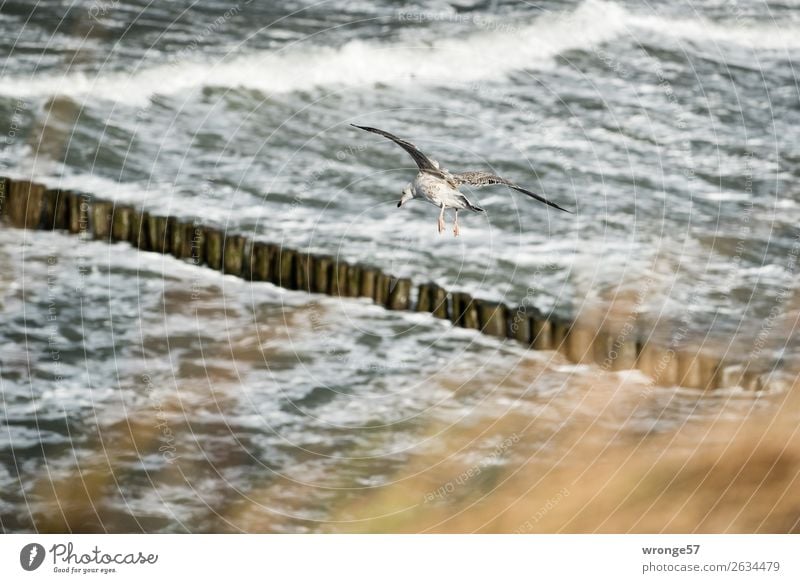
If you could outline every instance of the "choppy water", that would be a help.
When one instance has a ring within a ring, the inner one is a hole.
[[[589,319],[637,309],[642,330],[657,322],[660,335],[685,325],[690,343],[795,369],[800,346],[796,338],[800,148],[800,101],[794,63],[800,51],[800,10],[791,2],[586,2],[424,2],[405,7],[391,2],[37,2],[4,2],[0,8],[2,68],[0,111],[5,136],[0,163],[6,173],[142,204],[150,210],[202,218],[265,239],[370,261],[395,274],[435,279],[446,286]],[[251,285],[160,256],[54,235],[2,231],[0,241],[4,277],[0,323],[3,411],[0,445],[0,515],[7,530],[31,528],[30,516],[52,512],[53,484],[98,473],[97,515],[84,521],[114,530],[248,529],[236,507],[257,498],[273,530],[319,530],[360,493],[401,479],[409,459],[436,451],[435,428],[485,425],[510,412],[530,416],[536,427],[508,461],[548,456],[547,437],[560,426],[585,422],[596,412],[578,388],[611,379],[550,354],[536,354],[412,314],[388,314],[364,302],[313,298],[263,285]],[[396,146],[350,127],[350,122],[375,125],[409,138],[453,170],[490,167],[578,212],[570,217],[501,189],[480,190],[473,196],[489,213],[462,218],[462,238],[436,235],[436,210],[420,202],[396,209],[400,191],[413,174],[411,160]],[[669,430],[721,413],[739,415],[756,405],[752,398],[732,391],[709,397],[659,388],[619,406],[609,422],[627,435]],[[632,377],[634,398],[645,381]]]

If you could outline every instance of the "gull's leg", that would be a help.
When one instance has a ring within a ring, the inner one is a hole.
[[[453,232],[455,237],[458,237],[460,232],[459,230],[458,221],[458,209],[455,209],[455,213],[454,228]]]
[[[439,216],[438,225],[438,230],[441,235],[445,229],[445,219],[444,215],[445,211],[445,206],[443,202],[441,206],[441,211]]]

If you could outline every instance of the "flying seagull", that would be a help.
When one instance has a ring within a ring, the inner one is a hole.
[[[422,198],[440,208],[438,228],[440,234],[445,230],[445,210],[451,208],[455,210],[454,235],[459,236],[458,210],[467,209],[474,212],[481,212],[485,210],[473,204],[457,189],[463,184],[475,187],[497,184],[507,186],[552,207],[571,214],[571,212],[548,200],[542,196],[518,186],[512,182],[488,172],[480,171],[471,171],[453,174],[441,167],[438,162],[428,157],[411,143],[385,131],[376,128],[351,124],[354,127],[386,137],[400,146],[412,157],[418,168],[419,172],[413,181],[404,188],[397,207],[401,207],[405,203],[414,198]]]

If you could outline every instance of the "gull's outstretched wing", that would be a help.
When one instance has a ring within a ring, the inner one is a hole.
[[[422,171],[438,175],[442,174],[436,161],[429,158],[414,145],[407,141],[401,139],[388,132],[378,129],[370,127],[351,124],[354,127],[383,136],[391,140],[400,146],[411,155],[419,169]]]
[[[515,184],[503,178],[487,172],[476,171],[453,174],[452,177],[458,185],[467,184],[476,187],[499,184],[507,186],[552,207],[568,213],[573,213],[548,200],[542,196],[518,186]]]

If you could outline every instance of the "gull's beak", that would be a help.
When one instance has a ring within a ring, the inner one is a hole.
[[[402,206],[403,201],[401,199],[399,202],[398,200],[397,206],[398,208]]]

